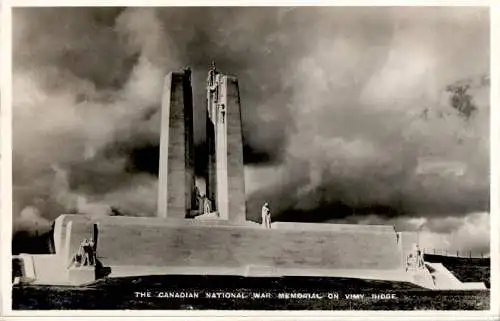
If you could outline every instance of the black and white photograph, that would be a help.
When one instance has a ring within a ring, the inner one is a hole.
[[[490,41],[490,7],[468,6],[415,7],[411,6],[176,7],[12,7],[12,310],[220,310],[413,311],[417,310],[488,311],[490,307]]]

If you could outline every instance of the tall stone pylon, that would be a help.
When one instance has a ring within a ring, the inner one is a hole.
[[[237,78],[219,73],[213,62],[207,76],[207,126],[208,162],[207,195],[215,204],[215,210],[219,213],[219,217],[233,222],[246,222],[245,190],[244,179],[243,146],[241,111],[238,82]]]
[[[165,77],[161,111],[161,126],[158,193],[157,212],[157,217],[182,219],[186,218],[192,209],[192,196],[195,184],[194,163],[193,120],[193,105],[191,81],[191,71],[187,68],[180,72],[172,72]]]

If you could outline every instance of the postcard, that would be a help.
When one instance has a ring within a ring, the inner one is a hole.
[[[424,311],[487,312],[491,310],[491,285],[490,130],[490,7],[463,6],[310,6],[68,7],[15,7],[11,7],[12,92],[12,155],[11,312],[114,311],[292,311]]]

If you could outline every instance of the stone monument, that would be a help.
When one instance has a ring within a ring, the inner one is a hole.
[[[240,101],[238,83],[235,77],[221,74],[212,62],[207,79],[207,125],[208,163],[207,192],[208,198],[215,202],[214,210],[218,211],[220,218],[240,223],[246,221],[245,193],[243,159],[243,145]]]
[[[193,208],[193,195],[195,184],[194,165],[193,120],[193,104],[191,82],[191,72],[188,68],[181,72],[172,72],[165,77],[161,111],[161,126],[159,172],[157,211],[157,216],[163,218],[184,219]]]
[[[244,222],[246,213],[243,159],[243,145],[241,115],[238,81],[235,77],[221,74],[212,62],[207,79],[207,115],[206,134],[208,155],[208,164],[206,182],[206,196],[213,205],[210,210],[217,212],[218,218],[235,222]],[[162,105],[160,150],[158,208],[157,217],[183,219],[190,216],[190,212],[194,210],[202,210],[199,203],[195,207],[194,195],[195,187],[193,133],[193,102],[191,84],[191,73],[188,68],[181,72],[172,72],[165,78]]]
[[[414,243],[414,233],[398,232],[390,225],[370,225],[279,222],[266,223],[266,227],[246,219],[241,110],[238,83],[235,77],[220,73],[213,63],[208,73],[206,91],[208,161],[206,192],[202,198],[195,186],[193,136],[193,104],[190,69],[170,73],[165,79],[161,113],[160,162],[157,213],[154,217],[99,216],[85,215],[61,215],[56,219],[54,227],[54,242],[55,254],[45,255],[22,254],[12,259],[20,261],[24,272],[17,280],[39,284],[83,284],[103,275],[98,270],[107,270],[106,277],[121,277],[174,274],[197,275],[236,275],[250,277],[311,276],[356,278],[411,282],[429,288],[443,287],[462,288],[470,285],[449,281],[445,267],[434,266],[430,277],[429,263],[420,261],[418,275],[408,269],[406,259]],[[85,254],[84,266],[68,265],[75,253]],[[205,219],[189,219],[193,210],[201,211]],[[84,239],[93,241],[81,244]]]

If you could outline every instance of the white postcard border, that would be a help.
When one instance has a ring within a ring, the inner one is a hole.
[[[374,318],[383,320],[389,317],[411,320],[430,319],[476,320],[497,318],[500,313],[500,256],[499,252],[500,242],[500,149],[500,129],[499,131],[500,117],[499,105],[500,99],[500,1],[405,1],[404,6],[490,6],[491,40],[491,104],[490,135],[491,153],[491,209],[491,288],[490,297],[491,303],[489,311],[334,311],[167,311],[163,310],[151,311],[137,311],[125,310],[103,311],[98,310],[86,311],[13,311],[11,307],[11,263],[12,197],[12,114],[11,105],[12,99],[11,52],[12,48],[11,37],[11,6],[163,6],[167,5],[182,6],[212,6],[216,5],[261,6],[315,6],[319,5],[350,6],[365,6],[369,5],[396,6],[402,5],[401,1],[265,1],[182,1],[145,1],[127,0],[115,1],[77,0],[72,2],[57,0],[7,0],[2,4],[1,21],[1,44],[2,50],[1,83],[2,87],[1,106],[1,204],[1,267],[1,314],[9,319],[24,320],[36,317],[42,320],[60,317],[65,319],[99,317],[102,321],[126,317],[154,320],[160,317],[170,316],[180,320],[191,318],[228,316],[233,318],[245,316],[244,320],[266,316],[277,320],[306,317],[309,319],[326,318],[357,319],[362,320]]]

